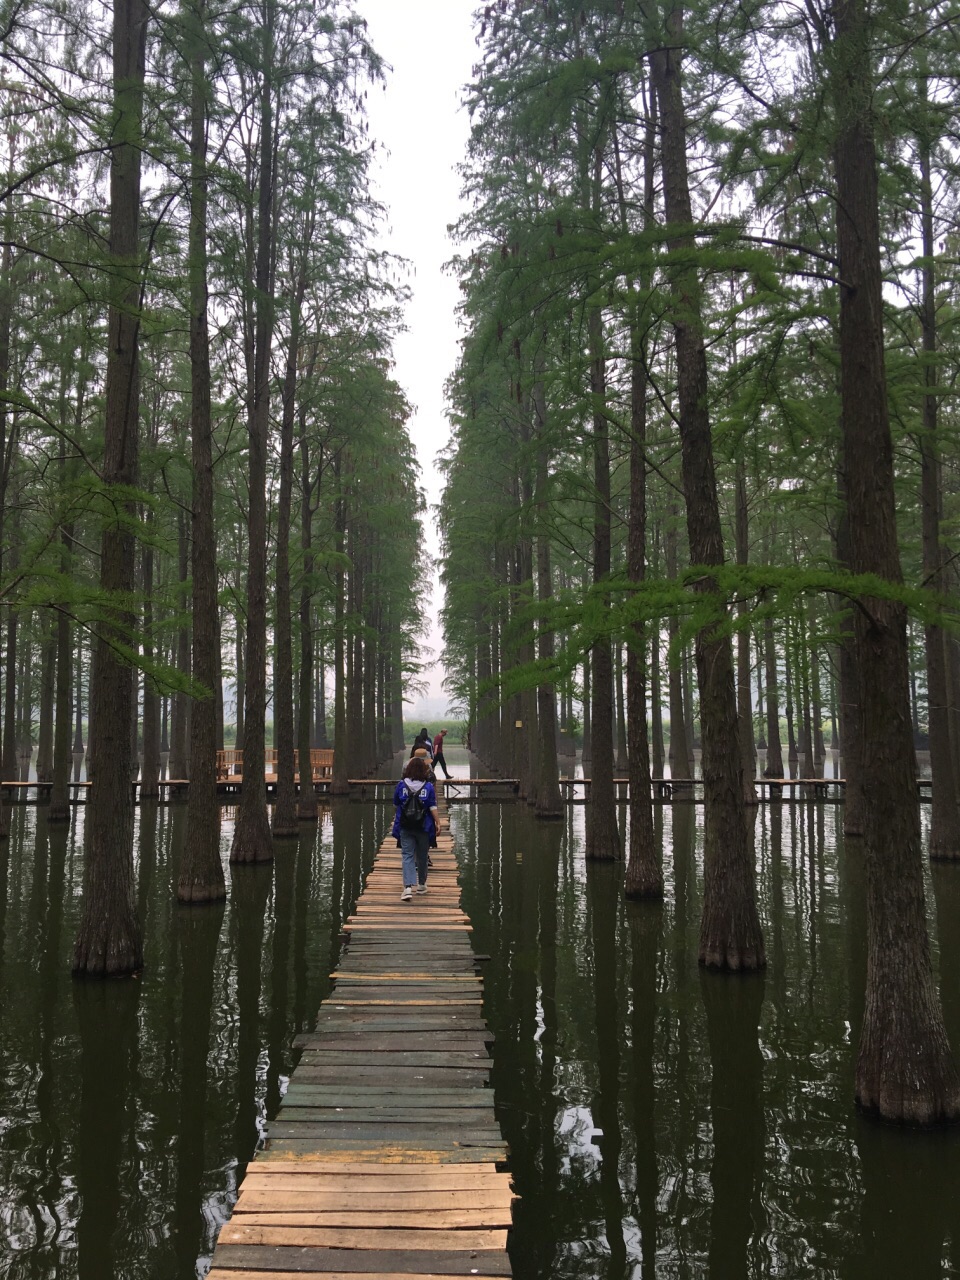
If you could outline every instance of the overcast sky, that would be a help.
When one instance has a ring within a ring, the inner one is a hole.
[[[459,212],[459,178],[455,169],[465,153],[469,119],[459,105],[478,50],[474,42],[473,0],[355,0],[356,10],[367,19],[373,48],[391,65],[385,90],[371,90],[369,101],[370,132],[384,145],[378,176],[378,195],[389,210],[387,243],[390,249],[410,261],[412,298],[406,313],[407,331],[396,341],[396,378],[415,407],[411,430],[429,503],[437,503],[441,481],[434,464],[435,455],[448,441],[443,386],[456,361],[458,332],[454,313],[459,292],[455,280],[441,269],[455,251],[446,231]],[[428,702],[405,707],[406,715],[439,714],[443,671],[438,657],[431,674]],[[428,642],[436,656],[441,651],[441,635],[434,625]],[[436,547],[431,521],[428,553]],[[430,612],[435,616],[439,600],[438,587]]]

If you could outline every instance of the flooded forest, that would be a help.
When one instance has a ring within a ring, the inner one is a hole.
[[[494,1048],[490,1082],[516,1194],[509,1259],[517,1277],[947,1277],[960,1269],[960,985],[960,634],[957,604],[960,21],[951,1],[871,7],[863,0],[686,8],[672,0],[499,0],[462,11],[472,62],[459,94],[469,133],[448,228],[458,359],[442,369],[447,421],[422,430],[400,356],[418,272],[392,237],[369,95],[391,92],[371,0],[263,0],[251,5],[23,0],[0,10],[0,1278],[202,1277],[332,986],[348,924],[387,831],[424,691],[441,687],[448,715],[444,800]]]

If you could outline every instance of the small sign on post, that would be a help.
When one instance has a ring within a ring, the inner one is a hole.
[[[524,726],[522,720],[518,720],[516,721],[515,722],[515,727],[516,729],[520,729]]]

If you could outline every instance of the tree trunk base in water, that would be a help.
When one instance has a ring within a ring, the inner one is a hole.
[[[704,938],[702,930],[698,958],[699,965],[707,969],[722,972],[758,972],[766,967],[765,947],[761,936],[754,941],[746,939],[739,941],[734,937],[709,937]]]
[[[273,839],[295,839],[299,838],[299,826],[295,820],[292,825],[282,824],[284,825],[277,824],[273,825],[271,834]]]
[[[931,1126],[960,1120],[960,1082],[945,1036],[941,1037],[925,1017],[925,1001],[919,998],[905,1016],[897,1018],[892,1009],[887,1019],[877,1019],[871,1031],[865,1014],[856,1071],[856,1102],[861,1109],[886,1121],[919,1126]],[[934,1021],[943,1027],[939,1017]]]
[[[48,824],[56,824],[70,822],[70,807],[68,804],[54,806],[52,803],[48,808],[46,814],[46,819]]]
[[[244,864],[265,863],[273,860],[273,849],[271,832],[265,809],[258,811],[255,821],[249,817],[245,818],[242,810],[238,813],[237,822],[229,859],[232,864]]]
[[[664,899],[665,894],[662,876],[658,876],[639,879],[637,883],[631,883],[626,886],[624,892],[627,899],[633,901],[643,901],[658,902]]]
[[[182,881],[178,884],[177,895],[178,902],[184,905],[208,905],[224,901],[226,897],[226,891],[225,884],[213,885],[204,882],[188,883]]]
[[[302,804],[298,806],[297,815],[298,822],[302,823],[311,822],[316,823],[319,819],[319,807],[315,802],[311,804]]]
[[[143,955],[142,936],[134,920],[122,921],[115,918],[98,926],[83,924],[76,942],[72,970],[75,977],[122,977],[141,972],[143,968]]]

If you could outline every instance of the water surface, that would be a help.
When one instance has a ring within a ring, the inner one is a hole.
[[[697,965],[702,809],[686,803],[656,807],[668,885],[664,905],[623,903],[620,867],[583,862],[583,806],[569,806],[564,822],[539,823],[522,804],[455,805],[451,819],[463,860],[464,902],[486,961],[486,1016],[496,1036],[493,1079],[520,1200],[510,1246],[516,1277],[741,1279],[767,1277],[932,1278],[960,1275],[960,1135],[902,1131],[859,1118],[851,1104],[853,1056],[863,1001],[865,938],[863,869],[856,844],[844,848],[835,805],[763,805],[756,820],[755,846],[769,966],[766,976],[702,975]],[[293,1037],[312,1026],[339,954],[339,932],[387,825],[383,804],[342,801],[296,841],[279,843],[273,866],[234,869],[225,907],[182,909],[174,901],[186,810],[175,806],[138,809],[138,891],[148,950],[141,979],[74,982],[68,972],[82,884],[82,808],[69,829],[48,827],[42,809],[18,806],[0,860],[0,1276],[14,1280],[189,1280],[206,1272],[218,1228],[297,1059]],[[950,1036],[960,1046],[960,868],[936,867],[929,878],[931,920]],[[232,811],[224,810],[223,852],[232,836]]]

